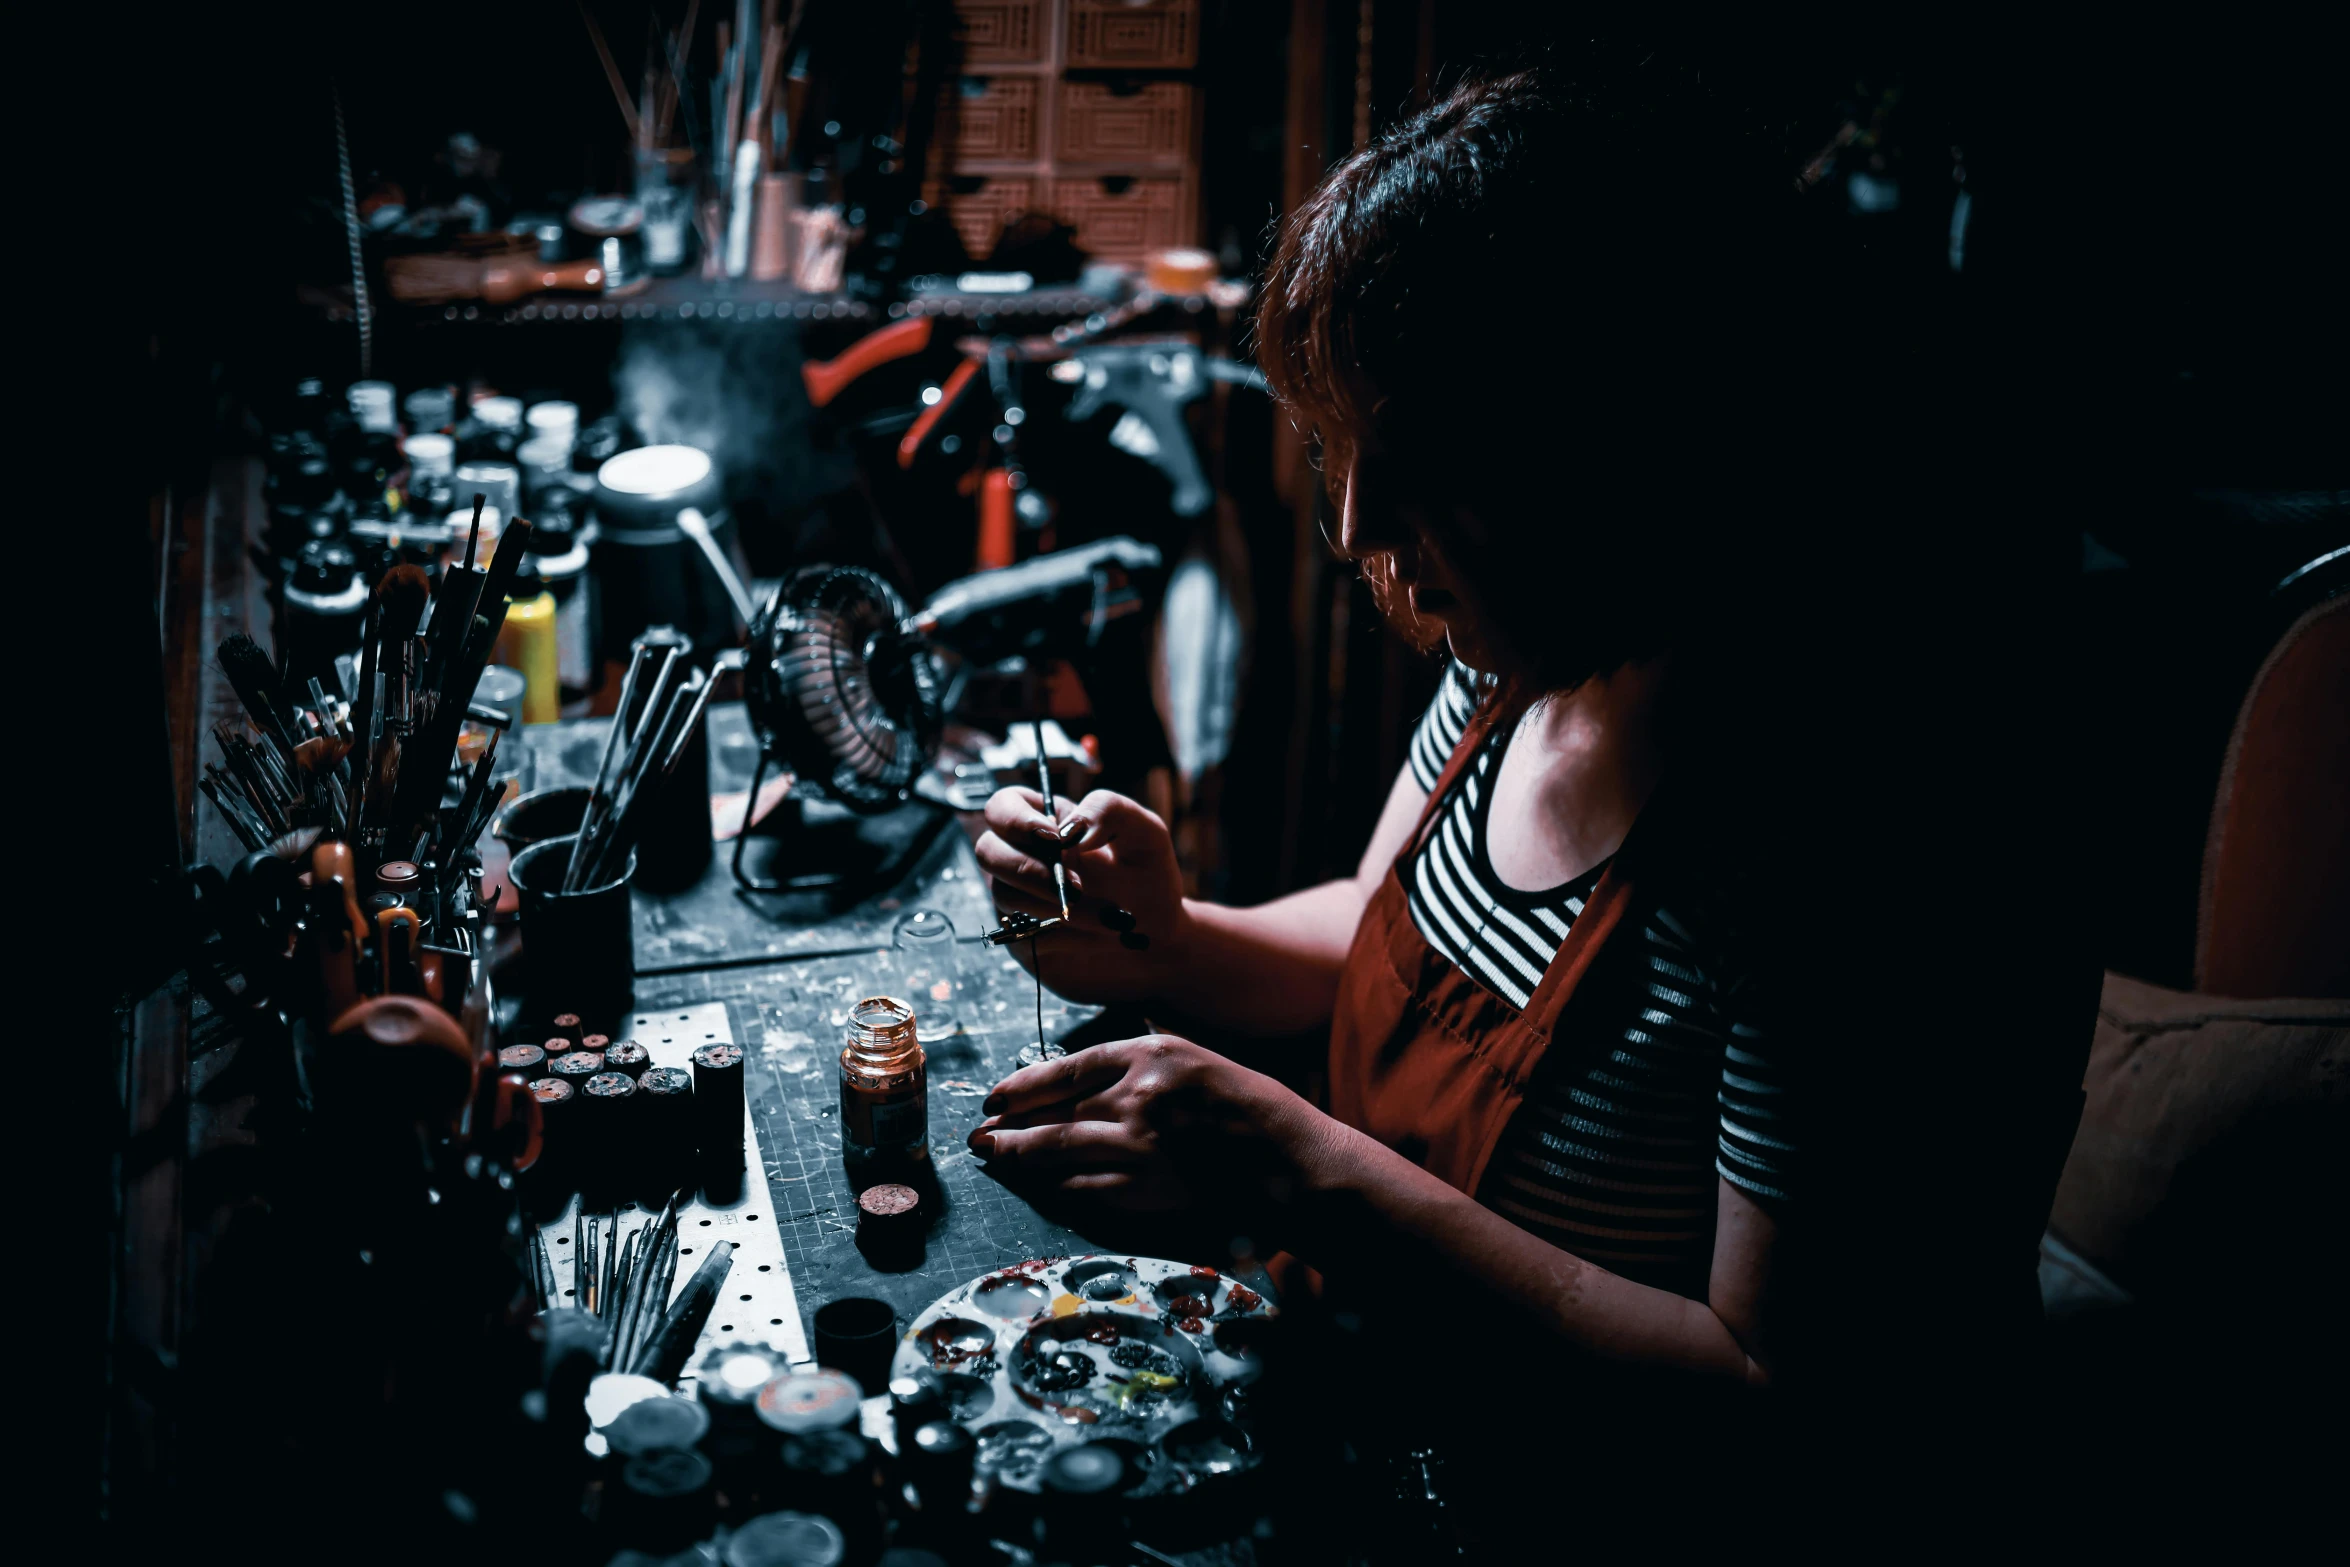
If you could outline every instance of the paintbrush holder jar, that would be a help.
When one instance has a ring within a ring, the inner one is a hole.
[[[513,859],[509,872],[519,895],[526,994],[530,1015],[547,1016],[566,1010],[592,1020],[618,1019],[633,1003],[633,926],[631,896],[638,861],[633,849],[622,872],[604,885],[569,893],[561,891],[576,836],[567,835],[541,841]]]

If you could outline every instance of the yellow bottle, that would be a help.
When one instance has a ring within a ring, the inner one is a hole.
[[[497,642],[496,661],[519,671],[526,680],[521,717],[527,723],[554,722],[560,717],[559,667],[556,600],[552,593],[543,589],[532,597],[511,602]]]

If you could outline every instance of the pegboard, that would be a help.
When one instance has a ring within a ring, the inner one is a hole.
[[[813,1362],[768,1182],[757,1107],[746,1102],[747,1172],[742,1198],[731,1205],[709,1205],[699,1194],[681,1207],[678,1224],[680,1255],[670,1297],[683,1292],[713,1241],[730,1240],[738,1244],[723,1291],[687,1365],[691,1367],[713,1345],[737,1341],[755,1342],[778,1350],[795,1367]],[[691,1069],[691,1052],[705,1044],[737,1044],[726,1004],[716,1002],[639,1011],[631,1017],[627,1037],[646,1047],[655,1066]],[[573,1239],[578,1203],[576,1197],[558,1219],[542,1227],[562,1303],[577,1303],[578,1267]],[[632,1202],[617,1209],[621,1242],[657,1217],[657,1212]]]

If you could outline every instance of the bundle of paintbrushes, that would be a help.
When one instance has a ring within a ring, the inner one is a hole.
[[[567,1300],[542,1232],[532,1235],[531,1273],[541,1310],[565,1304],[601,1318],[606,1326],[601,1361],[609,1369],[674,1380],[701,1333],[729,1274],[735,1243],[723,1242],[711,1247],[684,1290],[671,1300],[679,1258],[679,1209],[686,1192],[675,1192],[658,1215],[622,1236],[622,1215],[615,1209],[599,1219],[589,1215],[585,1201],[574,1215],[571,1254],[573,1284]]]
[[[699,669],[689,669],[678,647],[664,647],[648,688],[644,676],[653,665],[656,649],[641,642],[635,647],[561,890],[570,893],[604,886],[625,871],[633,845],[643,829],[651,801],[682,760],[715,689],[715,681]]]
[[[436,971],[436,951],[468,972],[487,902],[475,846],[499,801],[491,786],[500,736],[496,732],[464,772],[454,805],[446,801],[474,691],[491,658],[532,530],[525,520],[509,522],[486,569],[475,566],[481,502],[462,565],[449,565],[434,585],[420,566],[397,565],[381,581],[370,605],[355,685],[337,702],[316,679],[292,702],[268,656],[247,636],[223,642],[218,656],[258,735],[215,729],[226,765],[209,767],[201,786],[250,849],[303,854],[324,902],[310,925],[334,978],[324,987],[329,1004],[351,994],[418,990],[403,980]],[[455,1011],[465,999],[461,984],[436,999]],[[288,845],[283,840],[307,829],[315,843]],[[327,917],[336,903],[348,904],[347,918]],[[346,926],[357,948],[345,949],[341,933]]]

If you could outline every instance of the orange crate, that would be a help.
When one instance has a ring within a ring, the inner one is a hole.
[[[1069,0],[1066,64],[1070,69],[1181,69],[1196,65],[1198,48],[1198,0]]]
[[[956,90],[950,92],[941,109],[941,120],[953,124],[953,145],[956,162],[1032,162],[1036,159],[1039,137],[1037,119],[1039,82],[1032,76],[964,77]]]
[[[1050,30],[1045,0],[955,0],[966,64],[1018,64],[1042,62]]]
[[[1096,82],[1064,82],[1060,88],[1060,104],[1056,127],[1056,158],[1063,163],[1158,167],[1182,167],[1192,147],[1192,87],[1176,82],[1156,82],[1124,95]]]
[[[1084,179],[1056,179],[1051,186],[1052,215],[1076,229],[1078,244],[1094,256],[1114,260],[1138,259],[1153,249],[1195,243],[1196,203],[1188,176],[1154,175],[1128,178],[1119,176]]]

